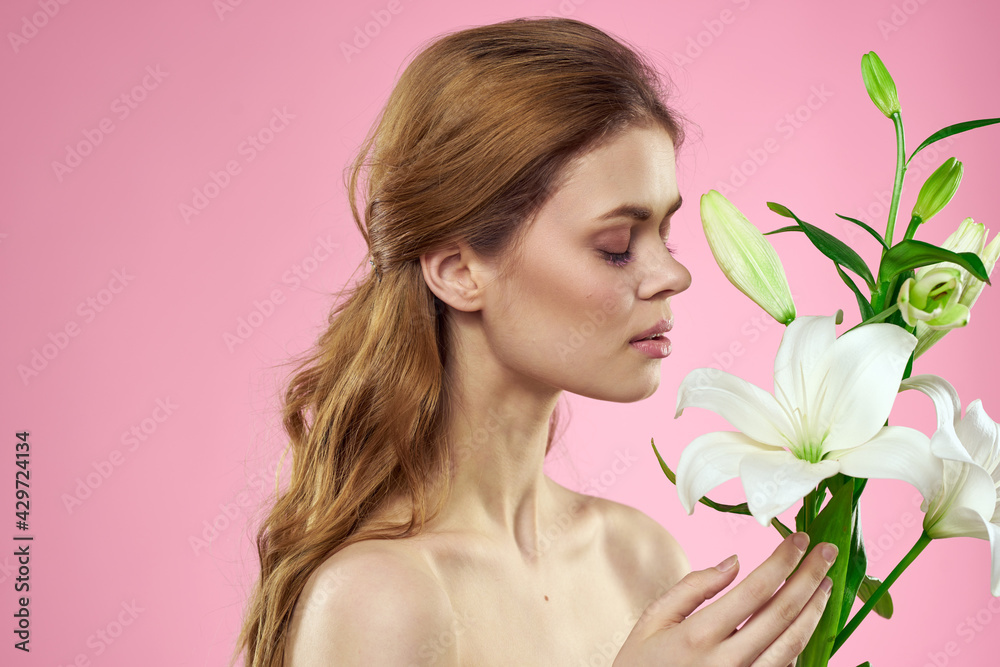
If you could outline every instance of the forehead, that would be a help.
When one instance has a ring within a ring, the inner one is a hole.
[[[665,212],[678,198],[673,141],[668,132],[660,126],[629,127],[567,164],[559,185],[543,209],[552,214],[575,218],[575,224],[598,224],[602,215],[624,204],[631,204]]]

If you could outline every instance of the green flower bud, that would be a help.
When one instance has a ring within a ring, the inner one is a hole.
[[[957,268],[941,267],[921,272],[916,277],[905,280],[900,289],[898,300],[899,310],[905,322],[914,327],[919,320],[931,329],[949,329],[965,326],[969,320],[969,307],[961,303],[962,274]]]
[[[869,95],[876,106],[886,117],[890,117],[901,110],[894,81],[876,52],[872,51],[862,56],[862,73],[864,84]]]
[[[776,251],[763,235],[729,200],[716,190],[711,190],[700,198],[700,211],[704,230],[714,258],[730,282],[779,322],[787,325],[795,318],[796,314],[785,272]]]
[[[962,163],[952,156],[937,168],[924,183],[919,193],[911,215],[923,222],[928,220],[942,210],[951,200],[957,191],[963,175],[964,168]]]

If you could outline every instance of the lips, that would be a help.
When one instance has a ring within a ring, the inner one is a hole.
[[[660,321],[631,339],[629,343],[647,339],[657,334],[663,334],[670,331],[673,325],[672,320],[662,319]]]

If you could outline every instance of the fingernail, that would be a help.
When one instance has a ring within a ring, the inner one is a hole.
[[[833,563],[835,560],[839,551],[839,549],[834,544],[827,543],[822,547],[821,554],[824,559],[829,563]]]
[[[819,591],[820,590],[828,594],[832,588],[832,579],[828,576],[824,578],[819,587]]]
[[[728,571],[734,567],[738,561],[738,557],[734,554],[723,561],[716,566],[716,569],[722,572]]]
[[[791,539],[793,543],[799,550],[804,552],[808,546],[809,542],[809,537],[807,533],[802,532],[798,532],[793,535]]]

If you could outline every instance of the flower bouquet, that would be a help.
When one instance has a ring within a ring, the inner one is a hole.
[[[884,235],[864,221],[839,214],[881,247],[881,259],[874,273],[854,248],[778,203],[768,202],[769,209],[795,223],[766,233],[801,233],[827,258],[856,299],[861,322],[837,337],[835,325],[843,323],[843,310],[831,316],[797,316],[780,257],[765,237],[721,194],[714,189],[701,197],[701,218],[716,263],[735,286],[786,327],[774,361],[774,389],[771,393],[727,372],[699,367],[688,374],[679,386],[675,418],[690,406],[717,412],[738,430],[702,434],[683,449],[675,476],[652,444],[661,466],[690,515],[698,501],[719,511],[751,515],[764,526],[773,525],[784,538],[793,531],[776,517],[801,501],[794,527],[809,534],[811,545],[829,541],[840,548],[837,560],[828,573],[834,584],[824,614],[797,664],[810,667],[823,666],[872,610],[886,618],[892,615],[889,587],[933,539],[961,536],[989,539],[992,554],[991,593],[1000,597],[1000,428],[975,399],[962,414],[960,400],[952,384],[935,374],[912,375],[914,361],[954,328],[968,325],[971,311],[1000,254],[1000,234],[987,243],[985,226],[967,217],[940,247],[913,238],[921,226],[940,212],[954,196],[963,175],[962,163],[950,157],[923,183],[901,240],[894,240],[895,220],[907,164],[925,147],[952,135],[999,122],[1000,117],[957,123],[930,135],[907,158],[896,86],[879,57],[872,51],[861,58],[864,84],[875,105],[894,124],[897,150],[894,186]],[[858,509],[868,478],[905,480],[922,493],[923,530],[917,542],[883,582],[869,575]],[[928,395],[936,409],[937,427],[931,438],[916,429],[887,423],[897,393],[913,389]],[[747,502],[725,506],[704,497],[719,485],[739,476]],[[855,596],[864,605],[851,617]]]

